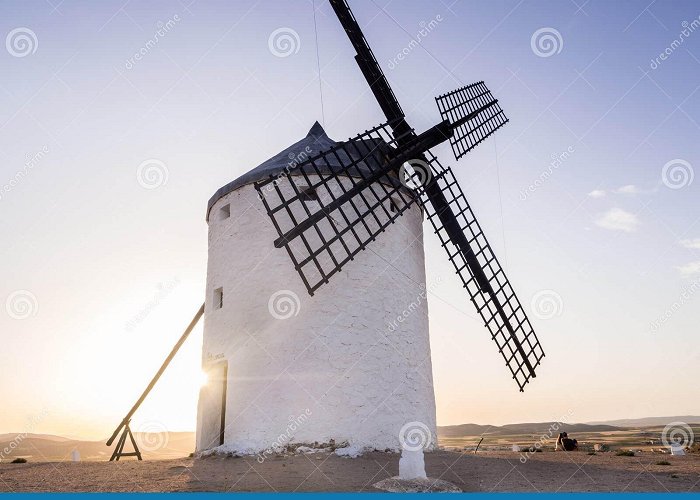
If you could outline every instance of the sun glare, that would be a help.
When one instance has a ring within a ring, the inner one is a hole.
[[[199,381],[200,387],[202,387],[208,384],[209,378],[207,373],[203,371],[200,371],[199,377]]]

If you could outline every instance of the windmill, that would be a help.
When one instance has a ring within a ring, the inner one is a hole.
[[[443,121],[418,135],[410,126],[396,98],[346,0],[329,1],[356,52],[355,60],[388,121],[349,140],[310,158],[290,171],[254,184],[279,236],[274,242],[275,247],[286,249],[308,292],[312,295],[369,244],[381,236],[385,229],[416,202],[423,208],[464,287],[496,344],[521,393],[545,354],[530,322],[450,168],[443,167],[430,149],[448,140],[457,161],[508,122],[503,111],[483,82],[478,82],[435,97]],[[307,195],[310,186],[315,192],[319,202],[313,211],[305,205],[305,213],[293,210]],[[354,180],[347,189],[338,179],[339,174]],[[300,189],[295,179],[300,174],[306,178],[306,189]],[[395,197],[401,200],[396,210],[386,209]],[[321,245],[311,246],[310,240],[319,237]],[[340,229],[337,220],[346,223]],[[340,157],[342,168],[336,167]],[[284,183],[288,189],[279,188]]]
[[[422,244],[422,221],[426,215],[521,392],[545,355],[530,323],[453,174],[439,162],[430,149],[448,140],[458,160],[509,121],[483,81],[466,86],[435,98],[443,121],[419,134],[411,128],[346,1],[329,1],[356,52],[356,61],[387,121],[343,142],[332,141],[317,122],[303,139],[218,190],[208,203],[209,245],[207,299],[137,402],[121,422],[107,444],[111,445],[121,431],[112,459],[140,455],[129,426],[132,417],[200,318],[204,317],[202,365],[210,380],[200,393],[197,423],[197,452],[223,446],[223,451],[260,453],[289,443],[306,444],[343,441],[376,449],[397,449],[396,436],[408,418],[425,434],[426,449],[435,446],[436,427],[426,303],[421,303],[391,339],[379,331],[387,317],[413,297],[410,287],[365,286],[388,268],[387,262],[375,249],[380,247],[397,258],[388,265],[409,279],[409,284],[426,281]],[[303,302],[294,290],[297,284],[311,297]],[[389,400],[394,411],[377,412]],[[135,452],[123,451],[129,439]]]

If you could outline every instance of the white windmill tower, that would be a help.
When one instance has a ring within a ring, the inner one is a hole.
[[[257,452],[293,443],[306,444],[348,441],[353,446],[381,449],[398,447],[396,436],[406,420],[423,422],[435,437],[435,411],[429,341],[427,307],[420,284],[426,283],[422,239],[422,209],[416,204],[404,213],[400,224],[391,224],[375,247],[356,256],[354,265],[340,271],[327,286],[310,297],[286,253],[273,247],[277,234],[261,203],[260,196],[273,196],[275,189],[290,189],[274,182],[258,192],[254,182],[291,177],[304,195],[294,209],[298,218],[307,210],[317,211],[326,194],[311,187],[320,177],[302,174],[297,167],[311,157],[336,146],[317,122],[304,138],[216,192],[208,204],[209,252],[203,348],[203,363],[210,380],[201,394],[197,430],[197,449],[201,451],[222,444],[230,451]],[[397,313],[411,306],[411,313],[401,320],[400,335],[395,330]],[[385,203],[390,211],[402,202],[399,193]],[[340,230],[347,225],[340,219],[330,223]],[[351,186],[353,179],[341,175],[336,178]],[[322,174],[333,174],[333,168],[323,168]]]
[[[203,366],[210,378],[200,395],[197,426],[197,450],[201,452],[218,447],[223,451],[258,453],[296,444],[348,443],[351,447],[415,451],[436,446],[435,408],[429,343],[422,230],[423,217],[427,217],[521,392],[545,356],[538,338],[450,168],[443,167],[429,149],[448,140],[458,160],[508,121],[483,81],[466,86],[436,98],[443,122],[418,135],[408,124],[402,110],[345,0],[329,0],[356,52],[355,59],[388,121],[344,142],[331,141],[318,123],[297,143],[217,191],[208,205],[209,249],[206,300],[148,387],[106,443],[110,445],[123,430],[111,459],[140,455],[128,425],[131,418],[205,311]],[[131,439],[136,453],[123,453],[127,439]]]

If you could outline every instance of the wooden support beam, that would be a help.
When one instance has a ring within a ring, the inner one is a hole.
[[[129,436],[136,450],[137,448],[132,433],[128,426],[133,415],[153,388],[180,348],[192,331],[204,313],[205,304],[203,303],[163,363],[142,394],[115,430],[112,435],[106,443],[107,446],[111,446],[114,441],[121,430],[124,429],[124,433],[121,436],[111,460],[115,458],[115,455],[121,446],[122,451],[127,435]],[[139,459],[141,459],[139,451],[137,451]],[[125,453],[120,456],[127,456]]]

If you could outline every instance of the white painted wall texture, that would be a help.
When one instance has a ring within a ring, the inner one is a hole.
[[[224,196],[213,205],[209,219],[209,251],[203,349],[203,367],[226,360],[228,364],[225,441],[220,451],[257,453],[289,444],[344,443],[360,448],[400,450],[399,431],[406,422],[423,422],[433,435],[427,449],[434,447],[436,438],[435,409],[429,341],[428,312],[424,294],[425,275],[421,209],[414,205],[365,250],[361,252],[312,297],[307,292],[286,251],[272,246],[277,234],[252,184],[247,184]],[[197,433],[197,448],[200,452],[218,445],[216,424],[220,403],[210,390],[200,398]],[[223,307],[217,308],[214,299],[217,288],[223,288]],[[269,299],[279,291],[277,308],[270,312]],[[230,217],[222,219],[222,207],[230,207]]]

